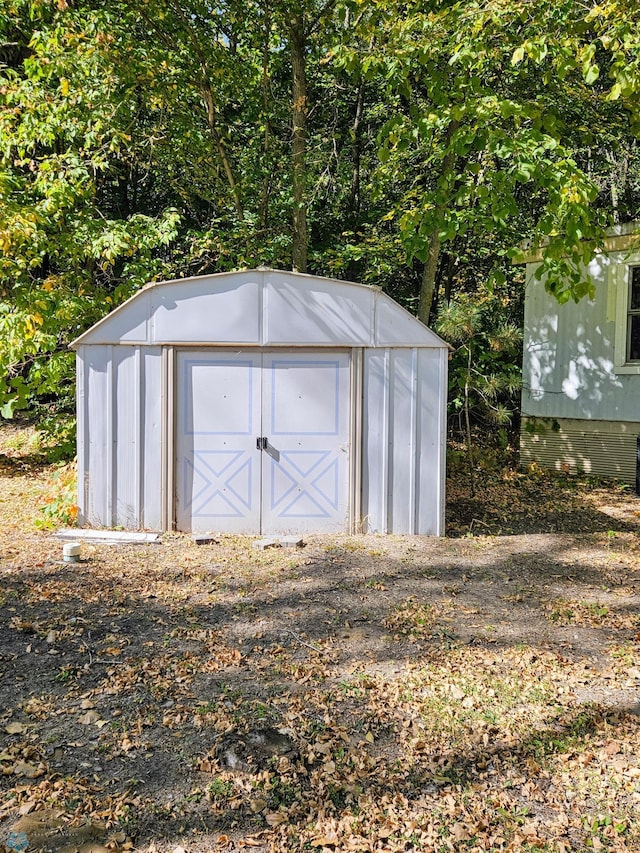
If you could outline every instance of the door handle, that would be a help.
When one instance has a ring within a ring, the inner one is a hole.
[[[256,437],[256,450],[267,450],[268,446],[268,441],[267,437]]]

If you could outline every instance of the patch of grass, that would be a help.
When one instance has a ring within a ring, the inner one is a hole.
[[[232,781],[222,778],[214,778],[212,782],[208,785],[206,794],[208,799],[217,803],[225,802],[234,797],[235,789]]]
[[[568,602],[557,601],[548,609],[547,617],[552,624],[561,625],[570,625],[574,618],[574,610],[569,606]]]

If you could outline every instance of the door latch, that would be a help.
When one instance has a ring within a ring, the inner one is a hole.
[[[256,450],[268,450],[268,441],[267,437],[256,437]]]

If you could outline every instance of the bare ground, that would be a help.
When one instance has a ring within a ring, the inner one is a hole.
[[[449,483],[448,538],[392,537],[310,537],[302,549],[255,552],[249,538],[219,537],[216,544],[197,546],[185,535],[166,535],[158,546],[84,546],[80,565],[63,564],[61,543],[33,526],[52,471],[29,456],[29,443],[6,431],[0,467],[0,839],[13,853],[26,849],[192,851],[251,848],[262,850],[640,850],[640,499],[617,486],[503,468],[479,469],[476,497],[471,497],[464,474],[454,471]],[[228,755],[242,755],[234,770]]]

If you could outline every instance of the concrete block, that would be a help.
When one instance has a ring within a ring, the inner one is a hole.
[[[270,538],[264,538],[266,539],[257,540],[252,543],[252,547],[257,550],[261,550],[262,551],[268,548],[276,548],[281,547],[281,543],[278,539]]]
[[[289,548],[298,548],[304,546],[304,542],[303,538],[297,535],[288,535],[279,537],[279,541],[282,547]]]
[[[218,540],[217,540],[212,536],[208,534],[194,534],[192,537],[193,542],[197,545],[218,544]]]

